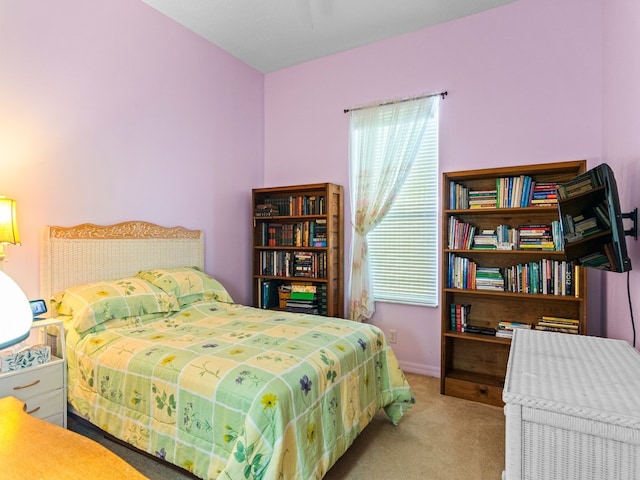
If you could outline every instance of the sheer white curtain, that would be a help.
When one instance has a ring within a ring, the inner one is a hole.
[[[440,97],[436,95],[417,99],[350,111],[350,137],[349,146],[350,168],[350,195],[353,232],[351,251],[351,265],[349,295],[349,319],[362,321],[371,317],[375,311],[374,297],[371,286],[367,240],[367,235],[382,219],[392,205],[410,170],[424,136],[428,122]]]

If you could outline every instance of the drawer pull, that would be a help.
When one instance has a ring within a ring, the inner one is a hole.
[[[487,388],[483,387],[482,387],[479,389],[479,393],[482,395],[487,395],[488,393],[488,392]]]
[[[41,382],[39,381],[41,380],[37,380],[27,385],[17,386],[13,387],[13,390],[19,390],[28,388],[36,385]]]
[[[40,406],[37,407],[32,410],[26,412],[26,413],[31,414],[32,414],[38,411],[39,409],[40,411]]]

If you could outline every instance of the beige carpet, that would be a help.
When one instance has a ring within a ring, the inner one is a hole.
[[[412,374],[407,374],[407,378],[415,393],[416,403],[397,426],[391,425],[384,412],[380,412],[349,449],[326,475],[324,480],[383,480],[390,479],[413,480],[500,480],[504,464],[504,416],[502,408],[488,406],[439,394],[439,379]],[[149,457],[132,451],[70,421],[70,428],[90,436],[118,454],[152,480],[182,480],[195,478],[187,473],[159,463]]]

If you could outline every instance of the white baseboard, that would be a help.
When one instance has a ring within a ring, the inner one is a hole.
[[[438,378],[440,377],[440,369],[439,367],[409,362],[399,362],[402,370],[406,372],[428,376]]]

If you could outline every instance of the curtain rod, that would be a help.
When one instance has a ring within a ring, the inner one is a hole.
[[[409,98],[405,98],[382,103],[374,103],[367,105],[352,108],[348,109],[344,109],[344,113],[347,113],[351,111],[355,111],[370,107],[390,105],[392,104],[401,103],[408,101],[416,100],[424,98],[427,98],[435,96],[441,96],[443,100],[448,94],[447,90],[445,91],[436,93],[423,95],[418,96]]]

